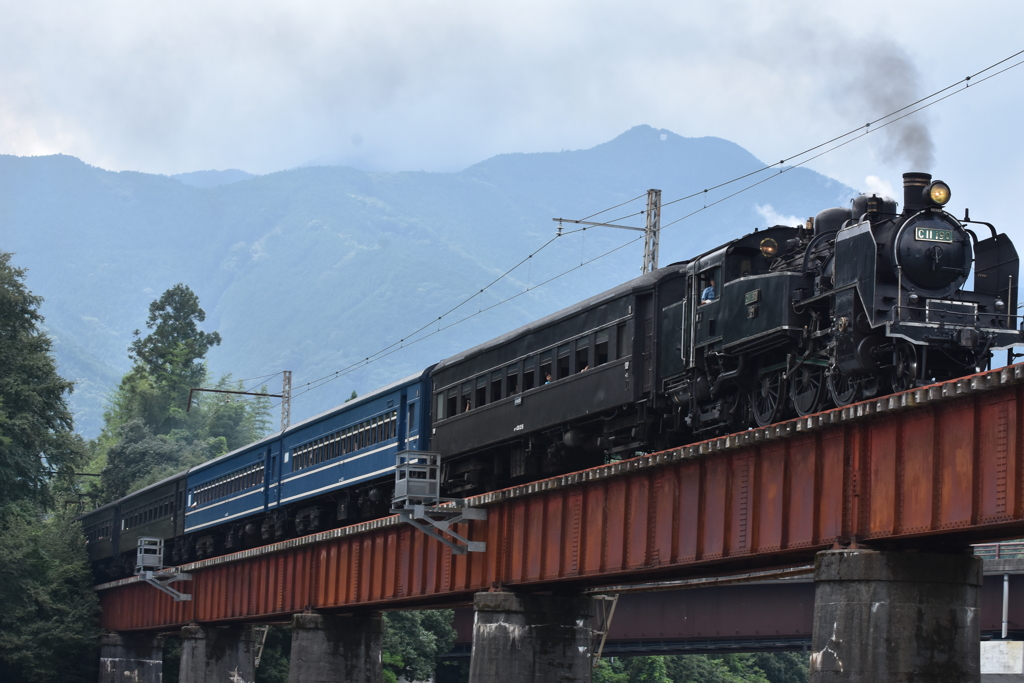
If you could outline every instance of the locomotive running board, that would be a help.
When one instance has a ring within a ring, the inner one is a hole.
[[[416,504],[392,510],[403,521],[447,546],[456,554],[465,554],[469,552],[486,552],[486,542],[472,541],[454,531],[451,527],[456,524],[463,523],[470,520],[487,520],[487,510],[465,506],[463,500],[455,500],[444,506]],[[448,539],[444,534],[456,540]]]

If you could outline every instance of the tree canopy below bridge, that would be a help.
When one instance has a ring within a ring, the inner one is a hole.
[[[81,439],[74,433],[72,419],[65,400],[73,386],[57,373],[49,337],[41,327],[40,299],[25,287],[26,271],[12,265],[12,254],[0,252],[0,539],[0,679],[8,683],[60,683],[95,680],[98,652],[98,600],[92,589],[81,529],[65,506],[73,489],[75,470],[83,462],[85,452]]]

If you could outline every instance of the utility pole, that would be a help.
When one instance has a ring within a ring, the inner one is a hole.
[[[578,220],[555,218],[551,219],[559,224],[558,235],[562,234],[561,223],[568,223],[587,226],[608,227],[645,232],[644,257],[641,274],[645,274],[658,268],[658,255],[660,235],[661,190],[655,189],[649,189],[646,213],[646,224],[644,228]]]
[[[658,257],[660,230],[661,191],[656,189],[649,189],[648,196],[646,218],[644,256],[644,263],[642,269],[642,275],[658,268]]]
[[[281,402],[281,431],[283,432],[290,424],[290,420],[292,377],[292,371],[283,371]]]
[[[283,432],[290,424],[292,377],[292,371],[282,371],[283,378],[282,381],[282,390],[281,394],[272,394],[216,389],[194,388],[190,388],[186,410],[186,413],[190,411],[193,393],[200,392],[240,395],[256,396],[281,399],[281,431]]]

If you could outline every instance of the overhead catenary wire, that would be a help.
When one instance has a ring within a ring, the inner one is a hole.
[[[405,347],[411,346],[467,321],[479,315],[520,297],[532,290],[543,286],[623,249],[643,239],[642,235],[619,245],[590,259],[559,273],[524,290],[492,304],[477,312],[471,314],[410,341],[406,339]],[[297,397],[309,392],[378,360],[379,360],[403,349],[389,347],[375,355],[360,360],[334,373],[309,382],[299,386],[305,391],[293,392],[292,396],[293,400]],[[278,407],[279,403],[270,408]],[[433,320],[430,325],[434,324]]]
[[[682,221],[692,216],[738,195],[752,188],[778,177],[782,174],[803,166],[820,157],[868,135],[873,132],[884,128],[966,90],[966,85],[963,89],[950,92],[942,97],[926,103],[899,116],[873,128],[869,127],[893,115],[883,117],[856,130],[859,134],[851,138],[822,151],[815,155],[786,167],[780,168],[779,172],[742,188],[728,195],[710,203],[706,203],[703,207],[663,225],[662,229]],[[1011,69],[1024,63],[1024,59],[1010,66],[975,82],[980,83]],[[698,193],[689,197],[673,200],[670,204],[702,194]],[[922,102],[935,96],[934,94],[928,97],[918,100],[915,104]],[[965,83],[973,77],[969,76],[957,83]],[[913,105],[901,108],[898,112],[903,112]],[[848,135],[835,138],[831,141],[837,141]],[[937,92],[945,92],[952,86]],[[822,145],[814,147],[815,150],[820,149]]]
[[[1024,54],[1021,50],[945,87],[864,124],[781,160],[681,197],[662,203],[662,208],[701,196],[706,199],[703,207],[663,225],[662,229],[682,221],[796,168],[803,166],[820,157],[901,120],[967,89],[977,77]],[[562,231],[483,287],[436,318],[431,320],[399,340],[337,371],[295,387],[292,392],[293,399],[391,354],[401,349],[419,342],[492,309],[620,250],[642,239],[638,237],[539,283],[520,292],[497,302],[448,325],[442,325],[441,321],[510,275],[522,265],[531,263],[532,258],[554,243],[558,238],[585,231],[587,227]],[[742,188],[724,197],[708,203],[707,194],[713,191],[779,167],[779,172]],[[582,220],[586,220],[646,197],[646,193],[591,214]],[[1022,64],[1022,60],[974,82],[975,86]],[[615,222],[642,215],[646,212],[641,210],[608,221]],[[415,336],[436,324],[438,328],[420,337]],[[933,99],[959,86],[964,86],[937,99]],[[806,159],[800,158],[822,149],[826,149]],[[829,147],[845,138],[849,139]]]
[[[775,162],[684,196],[663,203],[661,208],[697,197],[767,171],[777,168],[850,136],[857,135],[849,141],[863,137],[874,125],[876,129],[881,129],[922,109],[942,101],[952,95],[967,89],[971,85],[971,81],[981,75],[1024,54],[1023,49],[982,69],[917,100],[855,128]],[[885,121],[963,84],[962,90],[956,91],[890,121]],[[1018,62],[974,82],[974,86],[1020,65],[1024,62]],[[641,196],[605,209],[580,220],[585,220],[623,205],[647,195]],[[642,210],[611,220],[615,222],[641,215],[645,212]],[[797,164],[805,164],[822,155],[818,154]],[[567,235],[579,230],[570,230],[563,233]],[[839,145],[828,150],[831,151],[844,145]]]

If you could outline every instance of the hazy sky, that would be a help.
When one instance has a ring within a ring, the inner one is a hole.
[[[551,0],[499,3],[449,1],[297,2],[127,2],[31,3],[0,0],[0,153],[23,155],[67,153],[104,168],[164,173],[231,167],[262,174],[319,159],[370,170],[456,170],[499,153],[587,148],[607,140],[640,123],[688,136],[719,136],[737,142],[764,160],[778,160],[897,108],[1024,49],[1024,2],[905,1],[809,2],[618,2]],[[1021,129],[1024,100],[1023,65],[814,162],[811,167],[863,189],[870,174],[897,185],[903,170],[930,170],[950,182],[955,199],[967,200],[976,216],[1013,218],[1007,204],[1024,181]],[[694,188],[663,188],[666,199]]]

